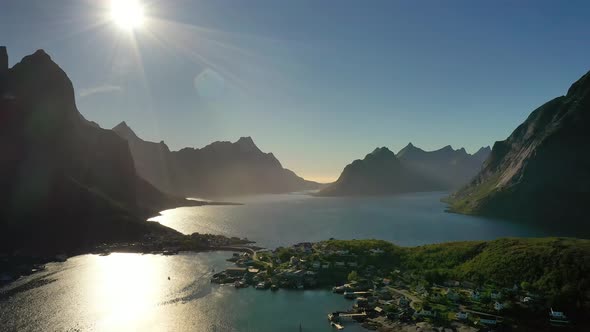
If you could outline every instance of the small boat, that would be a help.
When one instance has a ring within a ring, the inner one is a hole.
[[[331,326],[335,327],[338,330],[343,330],[344,328],[345,327],[340,324],[335,322],[331,322]]]
[[[259,282],[255,287],[255,289],[262,290],[266,289],[268,288],[266,283],[264,282]]]
[[[171,280],[170,276],[168,276],[168,280]]]
[[[274,285],[271,285],[271,291],[278,291],[279,289],[279,288],[276,284],[272,284]]]

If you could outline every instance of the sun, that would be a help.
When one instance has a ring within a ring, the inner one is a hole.
[[[145,20],[144,11],[143,7],[139,0],[111,0],[111,4],[110,11],[111,19],[119,26],[124,29],[129,30],[134,30],[142,26]]]

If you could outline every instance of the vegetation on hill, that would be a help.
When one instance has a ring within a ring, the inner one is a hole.
[[[538,292],[546,295],[550,301],[566,304],[584,303],[590,288],[590,240],[569,238],[505,238],[491,241],[454,242],[413,247],[400,247],[386,241],[372,240],[333,240],[325,242],[327,248],[335,250],[349,250],[349,252],[373,261],[374,266],[396,268],[404,271],[421,273],[431,282],[441,283],[450,279],[469,281],[479,285],[492,284],[501,287],[523,286],[532,292]],[[380,248],[384,254],[367,256],[367,251]]]

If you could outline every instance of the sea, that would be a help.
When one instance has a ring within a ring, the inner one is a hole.
[[[332,331],[326,316],[331,312],[349,309],[354,303],[326,290],[278,290],[235,289],[232,285],[210,284],[212,274],[229,266],[230,252],[212,252],[202,253],[182,252],[173,256],[144,254],[114,253],[108,256],[84,255],[69,258],[66,262],[48,264],[46,270],[24,277],[0,289],[0,331],[273,331]],[[377,197],[351,197],[335,198],[315,197],[305,193],[224,198],[244,205],[185,207],[162,211],[160,216],[150,219],[187,234],[195,232],[244,237],[270,249],[302,242],[331,239],[383,239],[405,247],[451,241],[492,239],[515,236],[532,237],[548,235],[538,229],[501,220],[448,213],[441,199],[448,193],[434,192]],[[344,322],[345,331],[365,331],[357,322]]]

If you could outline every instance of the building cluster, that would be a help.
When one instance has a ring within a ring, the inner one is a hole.
[[[518,321],[514,313],[523,310],[545,314],[546,320],[549,309],[545,308],[542,296],[524,291],[517,286],[503,288],[486,285],[479,285],[469,281],[448,280],[440,285],[429,282],[418,271],[402,271],[379,265],[379,257],[386,252],[380,248],[370,248],[363,252],[331,247],[324,242],[315,244],[307,242],[270,250],[260,250],[255,252],[235,253],[230,260],[236,265],[214,275],[212,281],[217,283],[232,284],[237,288],[253,286],[257,289],[270,289],[275,291],[281,288],[301,289],[332,287],[332,291],[352,301],[350,310],[343,312],[331,312],[328,318],[337,328],[345,326],[345,320],[360,321],[368,327],[377,328],[398,324],[415,324],[427,321],[435,326],[461,326],[475,330],[505,326]],[[567,325],[569,321],[564,313],[551,309],[548,320],[551,325]]]

